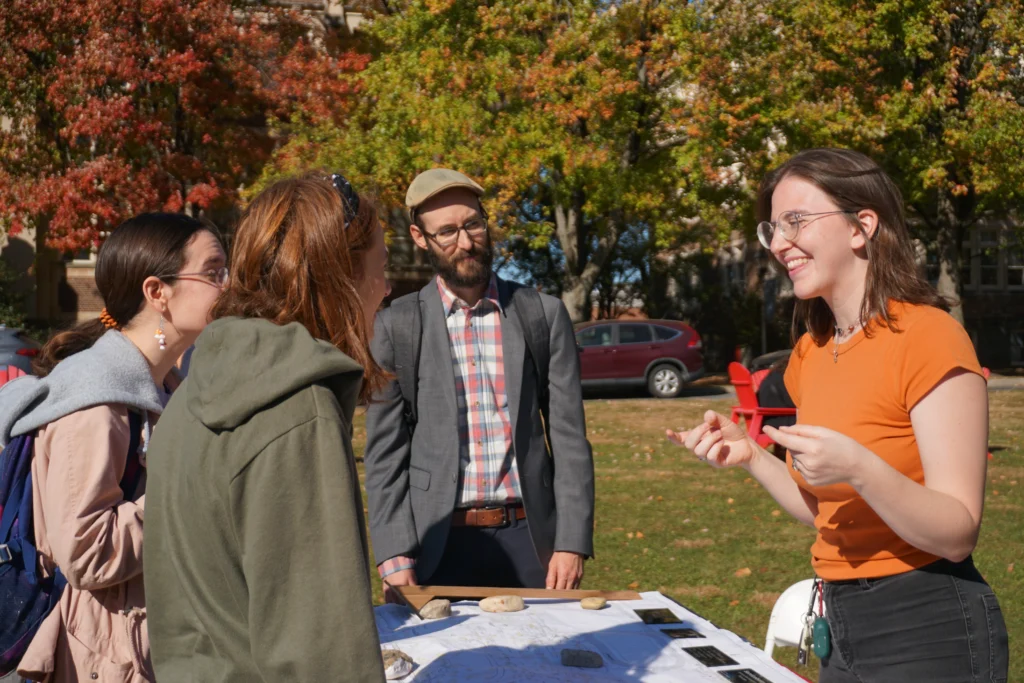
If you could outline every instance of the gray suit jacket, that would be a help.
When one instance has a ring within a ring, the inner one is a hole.
[[[371,537],[377,564],[400,554],[416,558],[417,577],[427,581],[441,560],[456,502],[459,462],[458,425],[455,381],[445,314],[435,279],[420,291],[423,334],[417,388],[418,424],[411,436],[398,381],[391,381],[368,408],[365,463]],[[528,353],[518,315],[507,307],[512,292],[523,285],[498,279],[504,366],[514,450],[529,527],[538,557],[545,568],[553,551],[567,551],[589,556],[593,554],[594,478],[591,447],[587,439],[580,383],[578,354],[570,318],[560,299],[546,295],[540,296],[550,329],[549,401],[551,453],[547,448],[539,404],[536,372]],[[387,309],[377,314],[371,352],[386,370],[393,371],[395,362],[391,311]]]

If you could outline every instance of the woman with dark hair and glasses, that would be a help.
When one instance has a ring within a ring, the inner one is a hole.
[[[258,195],[244,211],[233,241],[231,281],[213,310],[214,321],[196,343],[189,375],[168,407],[153,444],[145,558],[154,667],[159,681],[382,681],[383,669],[371,601],[370,568],[361,494],[351,440],[354,408],[383,386],[387,377],[368,352],[375,313],[390,289],[384,275],[388,251],[376,209],[341,176],[309,175],[277,182]]]
[[[796,343],[784,380],[798,411],[797,425],[764,431],[789,451],[785,462],[772,457],[731,421],[709,410],[703,423],[686,432],[669,432],[669,437],[716,467],[741,466],[748,470],[791,515],[818,531],[810,553],[823,597],[811,617],[823,683],[1006,681],[1008,666],[1007,630],[995,595],[974,566],[971,555],[981,526],[987,463],[988,408],[986,384],[970,339],[962,326],[950,316],[937,292],[920,277],[897,186],[873,161],[860,153],[839,149],[801,151],[767,177],[760,188],[758,237],[790,276],[797,299],[793,326],[807,329]]]
[[[0,390],[0,443],[7,444],[13,436],[32,435],[31,480],[33,520],[39,575],[61,598],[38,628],[18,666],[19,675],[33,680],[134,682],[153,681],[147,636],[142,554],[147,466],[151,431],[177,381],[173,368],[178,357],[191,345],[210,320],[210,310],[226,282],[225,253],[217,236],[204,223],[181,214],[149,213],[129,219],[113,230],[98,252],[95,281],[105,306],[100,317],[56,335],[45,345],[35,365],[36,376],[11,381]],[[0,613],[8,626],[23,607],[12,595],[0,595]]]

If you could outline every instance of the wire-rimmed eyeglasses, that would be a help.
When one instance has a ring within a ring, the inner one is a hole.
[[[202,278],[199,281],[205,282],[222,289],[227,285],[229,278],[229,269],[226,267],[221,267],[200,272],[167,274],[158,276],[161,280],[175,280]]]
[[[782,235],[786,240],[791,242],[795,240],[806,218],[814,216],[819,217],[838,214],[849,214],[856,215],[857,211],[842,210],[812,213],[800,213],[792,211],[782,212],[776,221],[762,221],[757,226],[757,236],[763,247],[769,250],[776,230],[780,230]]]

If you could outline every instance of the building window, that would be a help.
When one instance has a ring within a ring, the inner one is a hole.
[[[1017,234],[1018,228],[1010,222],[1000,225],[986,225],[972,230],[962,244],[961,284],[964,291],[1024,290],[1024,241]],[[939,273],[938,253],[933,249],[929,249],[926,256],[925,265],[926,276],[933,285],[937,284]]]
[[[1013,240],[1004,251],[1006,260],[1006,285],[1008,289],[1024,289],[1024,247],[1019,240]]]
[[[999,279],[999,263],[1000,249],[999,230],[995,228],[984,228],[978,231],[979,277],[980,287],[987,289],[998,288],[1000,284]]]

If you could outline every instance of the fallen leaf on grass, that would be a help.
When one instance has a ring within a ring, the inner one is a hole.
[[[1010,563],[1007,567],[1007,571],[1008,573],[1012,573],[1014,569],[1015,565],[1015,563]]]
[[[731,505],[735,502],[733,498],[728,498],[727,500],[727,504]]]
[[[738,600],[734,600],[729,603],[729,606],[734,607],[739,605],[740,603],[740,601]]]
[[[744,567],[734,572],[734,576],[738,578],[744,578],[749,576],[752,574],[752,570],[748,567]]]
[[[636,532],[636,537],[637,539],[641,539],[645,537],[644,536],[643,532],[639,531]]]
[[[635,581],[628,584],[628,588],[634,590],[638,589],[640,585],[639,581]]]
[[[630,539],[634,538],[634,533],[632,532],[627,532],[626,536]]]

